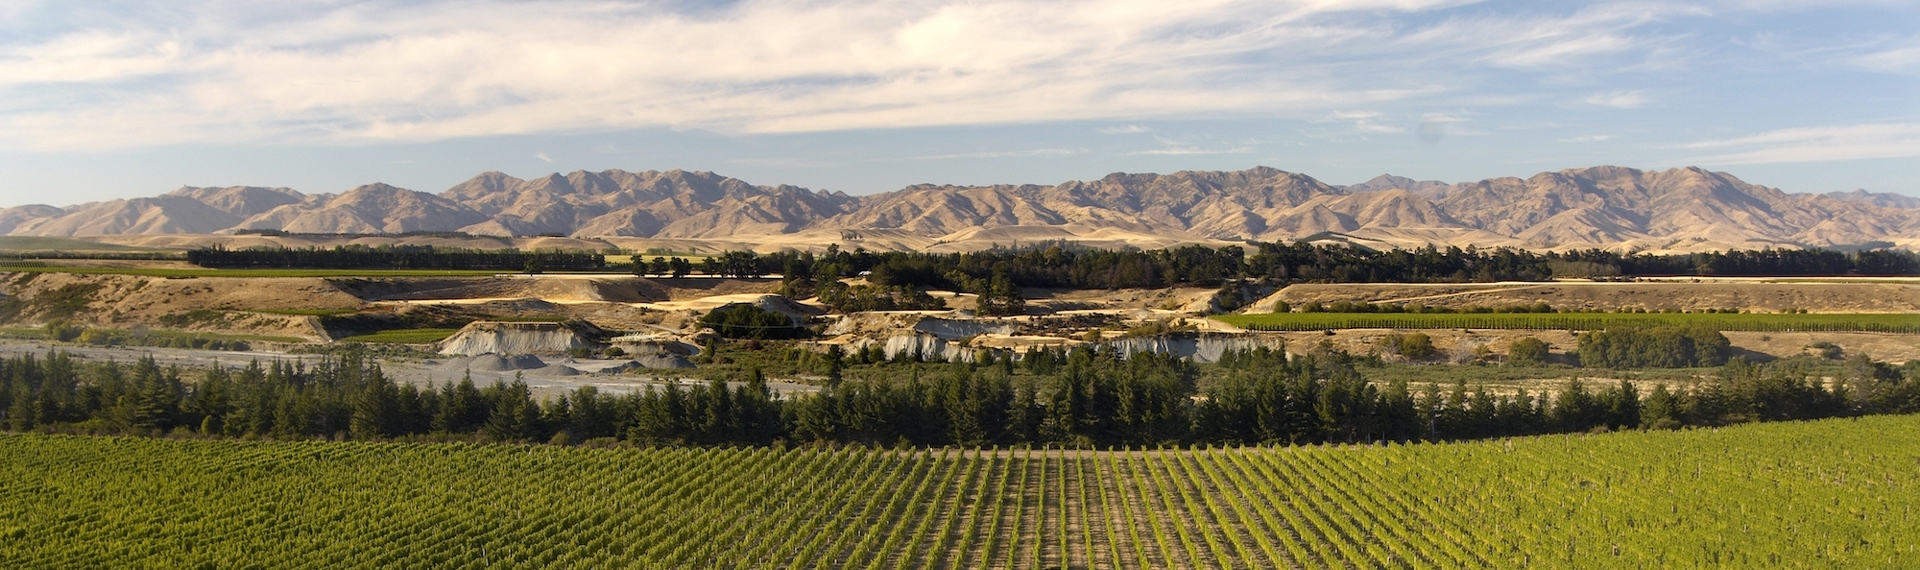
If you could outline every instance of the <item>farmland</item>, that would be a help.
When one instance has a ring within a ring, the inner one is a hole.
[[[322,567],[1171,568],[1399,567],[1421,568],[1892,567],[1920,555],[1912,534],[1920,477],[1920,416],[1885,416],[1683,431],[1535,437],[1472,443],[1104,452],[935,450],[601,449],[546,446],[212,441],[0,435],[0,562],[10,567]]]
[[[352,336],[338,339],[339,342],[378,343],[423,344],[439,342],[456,333],[458,329],[442,328],[421,328],[419,329],[398,329],[386,330],[368,334]]]
[[[1488,313],[1478,314],[1432,313],[1279,313],[1223,315],[1212,318],[1250,330],[1263,331],[1302,331],[1352,329],[1505,329],[1528,330],[1591,330],[1628,326],[1697,326],[1722,331],[1770,332],[1859,332],[1920,333],[1920,315],[1884,313],[1878,314],[1738,314],[1716,313]]]

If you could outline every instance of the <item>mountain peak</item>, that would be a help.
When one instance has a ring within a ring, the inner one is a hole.
[[[1339,187],[1348,192],[1368,192],[1394,189],[1398,189],[1431,198],[1437,198],[1440,192],[1453,185],[1439,180],[1415,180],[1410,178],[1384,173],[1365,182]]]

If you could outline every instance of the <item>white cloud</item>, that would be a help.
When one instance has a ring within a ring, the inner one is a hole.
[[[1456,0],[1196,0],[1192,2],[824,0],[807,4],[756,0],[680,13],[656,3],[620,4],[588,0],[530,3],[502,0],[443,3],[261,3],[236,0],[117,11],[86,27],[0,43],[0,145],[37,149],[96,148],[194,142],[348,143],[431,140],[500,134],[599,131],[652,126],[751,133],[1088,120],[1254,116],[1312,119],[1349,108],[1461,90],[1460,71],[1481,68],[1564,68],[1598,55],[1630,53],[1655,43],[1628,33],[1644,23],[1687,10],[1646,6],[1588,8],[1565,16],[1457,16],[1430,23],[1397,21],[1397,16],[1459,5]],[[1398,128],[1357,122],[1362,131],[1387,132]]]
[[[1018,151],[998,151],[966,153],[916,156],[904,158],[908,160],[930,160],[976,158],[998,158],[1072,155],[1087,152],[1083,149],[1049,148]]]
[[[1590,105],[1622,109],[1628,109],[1642,107],[1650,102],[1649,98],[1641,91],[1631,91],[1618,90],[1609,92],[1595,93],[1581,99],[1581,102]]]
[[[1886,73],[1913,73],[1920,72],[1920,39],[1909,39],[1910,45],[1902,46],[1853,57],[1849,62],[1856,66],[1864,69]]]
[[[1212,149],[1189,146],[1173,146],[1166,148],[1127,153],[1132,156],[1143,155],[1200,155],[1223,154],[1245,154],[1253,152],[1250,147],[1239,146],[1221,149]]]
[[[1106,127],[1096,129],[1097,133],[1111,135],[1148,133],[1153,129],[1139,125],[1124,125],[1126,126]]]
[[[1920,157],[1920,123],[1874,123],[1867,124],[1815,126],[1776,130],[1738,138],[1698,142],[1679,146],[1685,149],[1727,149],[1721,153],[1689,158],[1686,162],[1704,164],[1749,164],[1823,162],[1868,159]]]
[[[1600,142],[1610,140],[1616,137],[1612,135],[1585,135],[1558,139],[1561,142],[1579,143],[1594,142]]]
[[[1569,16],[1546,16],[1532,15],[1452,19],[1407,35],[1405,41],[1426,48],[1412,53],[1423,61],[1434,62],[1469,59],[1500,67],[1529,69],[1582,68],[1579,63],[1599,57],[1624,53],[1656,51],[1669,37],[1633,34],[1637,28],[1666,19],[1709,15],[1704,9],[1681,4],[1604,3],[1584,8]]]
[[[555,161],[543,152],[537,152],[533,155],[536,158],[550,164]]]

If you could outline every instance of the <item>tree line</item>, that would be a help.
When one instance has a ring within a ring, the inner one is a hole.
[[[393,382],[375,364],[352,351],[314,365],[280,362],[204,370],[192,381],[146,357],[132,363],[83,363],[62,352],[0,359],[0,420],[14,431],[268,438],[398,439],[568,443],[590,441],[656,445],[846,444],[935,446],[1048,445],[1077,447],[1450,440],[1618,429],[1670,428],[1920,411],[1920,362],[1897,368],[1857,354],[1834,371],[1807,357],[1762,363],[1731,359],[1709,379],[1678,388],[1660,385],[1646,391],[1629,382],[1595,388],[1576,380],[1553,393],[1497,393],[1459,381],[1448,387],[1432,383],[1414,389],[1403,380],[1381,385],[1364,380],[1353,356],[1323,346],[1301,356],[1265,349],[1229,353],[1207,370],[1189,361],[1147,352],[1124,358],[1110,350],[1031,350],[1021,360],[990,355],[970,363],[896,365],[889,379],[846,380],[836,357],[826,387],[812,394],[776,398],[759,372],[748,370],[731,383],[718,379],[613,396],[588,387],[537,400],[524,382],[460,382],[422,386]]]
[[[600,270],[606,267],[605,256],[599,253],[568,251],[523,251],[515,249],[487,250],[423,246],[385,245],[372,247],[361,245],[343,245],[329,249],[313,248],[254,248],[231,250],[219,247],[193,249],[186,253],[187,261],[198,266],[213,268],[371,269],[428,269],[525,271],[533,273],[549,270],[572,271]]]
[[[1672,255],[1626,254],[1598,249],[1540,253],[1510,248],[1425,248],[1383,250],[1297,242],[1218,247],[1193,246],[1154,250],[1102,250],[1062,243],[947,254],[842,250],[836,243],[822,253],[729,251],[694,262],[678,257],[637,258],[629,268],[636,275],[680,278],[694,273],[731,278],[756,278],[777,273],[795,293],[806,293],[844,277],[865,275],[873,285],[966,291],[987,295],[991,313],[1015,287],[1079,289],[1152,288],[1175,286],[1215,287],[1248,279],[1288,282],[1447,282],[1538,281],[1556,277],[1677,276],[1920,276],[1920,254],[1888,249],[1848,252],[1818,249],[1743,250]],[[349,246],[331,248],[226,250],[218,247],[188,251],[187,260],[203,267],[551,270],[605,270],[605,255],[589,252],[480,250],[426,246]]]
[[[1223,287],[1248,279],[1272,282],[1445,282],[1538,281],[1556,277],[1680,276],[1903,276],[1920,275],[1920,254],[1894,250],[1848,252],[1815,249],[1712,252],[1676,255],[1625,254],[1601,250],[1541,253],[1509,248],[1485,249],[1429,246],[1417,249],[1376,250],[1299,242],[1219,247],[1192,246],[1154,250],[1101,250],[1060,243],[949,254],[841,250],[836,243],[821,254],[790,251],[766,254],[731,252],[709,259],[700,268],[707,274],[742,277],[779,274],[787,291],[804,296],[845,278],[864,275],[869,283],[880,286],[963,291],[982,295],[987,312],[1006,312],[1009,294],[1016,299],[1018,287],[1076,289],[1155,288],[1174,286]],[[682,276],[693,267],[673,269],[671,260],[661,258],[635,267],[639,273]]]

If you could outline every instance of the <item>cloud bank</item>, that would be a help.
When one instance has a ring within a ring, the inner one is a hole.
[[[250,2],[234,0],[129,9],[121,4],[25,3],[0,14],[0,32],[16,32],[14,41],[0,40],[0,145],[37,150],[91,149],[199,142],[334,144],[422,141],[505,134],[602,131],[659,126],[739,134],[1062,121],[1251,116],[1316,119],[1336,110],[1400,101],[1438,101],[1470,90],[1481,75],[1510,72],[1554,74],[1652,61],[1666,40],[1642,28],[1665,19],[1697,17],[1701,9],[1603,4],[1558,15],[1453,14],[1464,1],[1432,0],[958,1],[827,0],[803,3],[751,0],[716,6],[592,1],[326,2]],[[1633,108],[1644,99],[1625,91],[1597,94],[1593,104]],[[1361,121],[1368,132],[1404,132],[1404,127]],[[1898,53],[1881,65],[1902,66]]]

